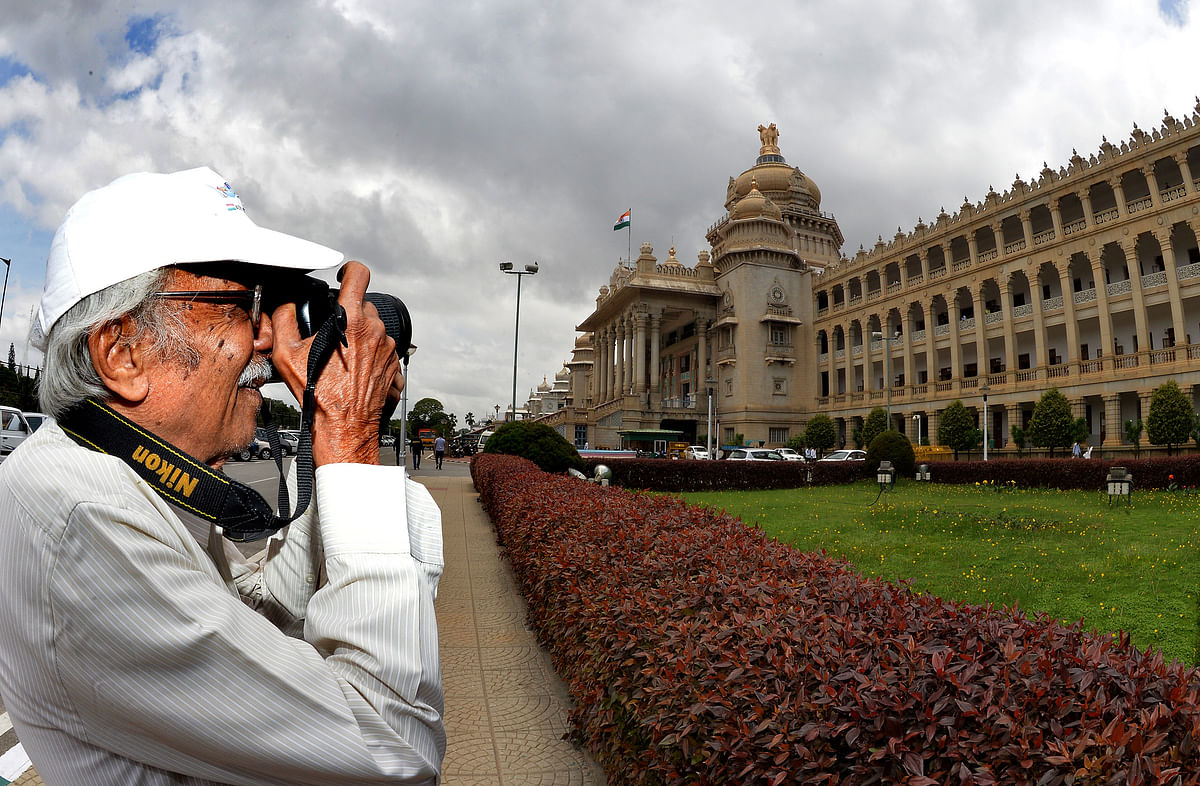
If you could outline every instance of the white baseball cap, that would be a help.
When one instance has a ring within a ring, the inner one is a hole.
[[[324,269],[339,264],[345,257],[339,252],[306,240],[257,226],[247,215],[239,196],[222,176],[205,167],[168,174],[139,173],[122,176],[106,186],[87,193],[70,208],[54,237],[47,262],[45,283],[39,311],[31,331],[31,340],[40,350],[55,322],[84,298],[131,277],[174,264],[226,261],[302,270]]]

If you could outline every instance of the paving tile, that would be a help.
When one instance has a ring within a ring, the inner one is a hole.
[[[443,763],[443,772],[446,778],[462,776],[500,776],[495,744],[491,735],[465,735],[448,738],[446,754]]]
[[[568,711],[566,703],[550,694],[536,696],[525,695],[504,697],[489,696],[487,704],[492,728],[498,732],[516,732],[533,729],[544,730],[560,735],[568,731]]]

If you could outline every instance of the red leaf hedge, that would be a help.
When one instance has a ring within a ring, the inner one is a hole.
[[[1200,673],[1118,640],[1012,610],[953,603],[859,575],[847,564],[771,541],[731,516],[686,505],[675,498],[646,496],[543,473],[521,458],[485,455],[472,460],[472,476],[529,603],[531,621],[569,687],[574,703],[572,736],[592,751],[613,784],[1113,783],[1200,783]]]

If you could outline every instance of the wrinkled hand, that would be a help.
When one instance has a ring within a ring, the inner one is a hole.
[[[362,302],[370,279],[369,269],[359,261],[345,263],[339,274],[341,285],[338,302],[347,312],[346,346],[338,345],[316,384],[316,409],[313,426],[313,457],[315,466],[331,463],[379,463],[379,424],[385,404],[398,397],[403,382],[394,340],[388,336],[373,304]],[[276,309],[272,317],[274,338],[272,360],[280,375],[298,401],[302,402],[307,372],[307,360],[313,339],[300,339],[294,307],[289,303]]]

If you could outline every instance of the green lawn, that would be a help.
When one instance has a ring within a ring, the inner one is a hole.
[[[1200,493],[1162,490],[1135,491],[1132,505],[1110,505],[1104,493],[1048,490],[1002,490],[981,486],[960,486],[903,481],[873,505],[879,486],[866,480],[850,485],[775,491],[698,492],[679,495],[687,500],[724,510],[801,550],[822,550],[853,563],[861,572],[891,580],[910,579],[914,590],[946,598],[1040,611],[1067,622],[1083,619],[1087,627],[1106,632],[1128,631],[1135,646],[1160,648],[1167,658],[1196,663],[1200,657]]]

